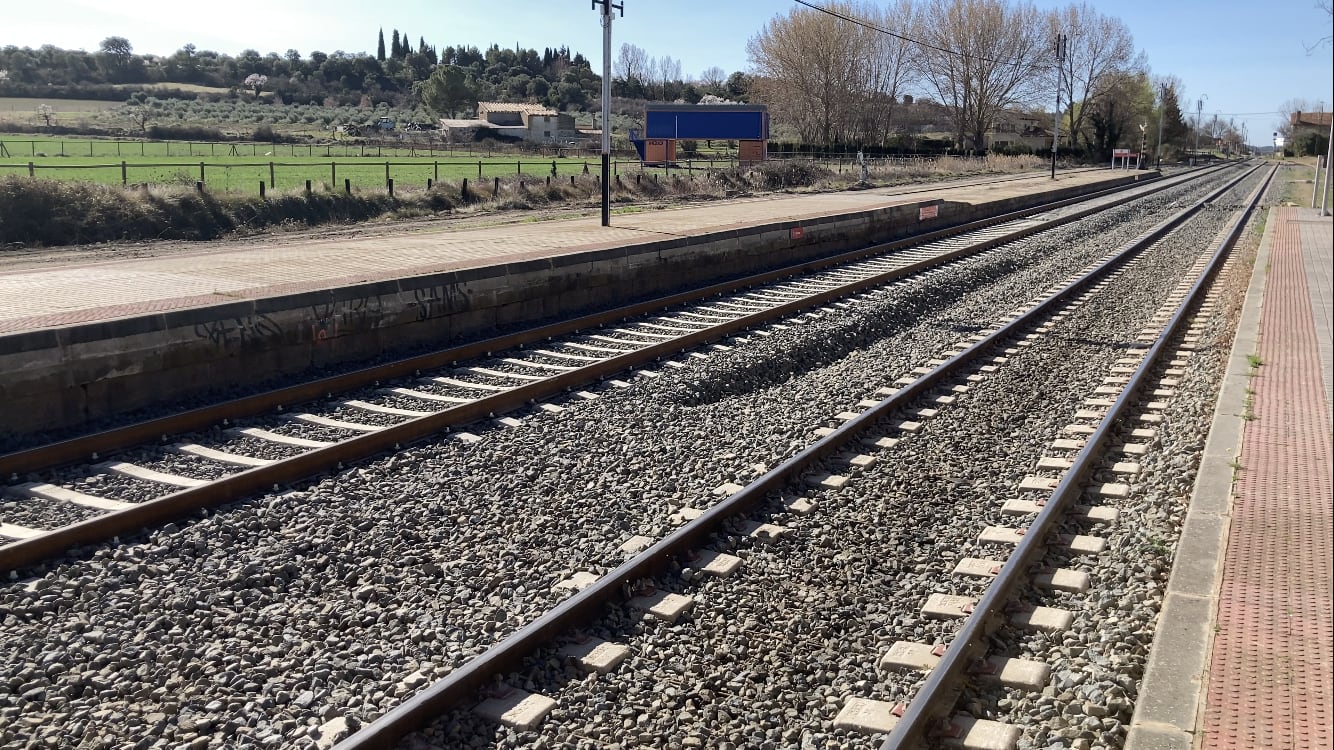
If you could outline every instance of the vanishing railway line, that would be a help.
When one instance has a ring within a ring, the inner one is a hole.
[[[799,354],[819,353],[822,346],[832,345],[823,360],[833,362],[839,350],[856,352],[865,343],[883,335],[858,331],[868,321],[886,323],[885,318],[863,318],[861,325],[840,326],[837,321],[903,297],[922,306],[896,311],[902,315],[885,328],[905,331],[914,313],[931,309],[924,299],[950,296],[942,293],[952,280],[964,293],[984,287],[984,279],[1011,272],[1023,265],[988,254],[965,257],[959,250],[968,239],[1000,246],[1002,225],[980,238],[960,238],[944,251],[957,253],[955,259],[929,258],[910,250],[896,250],[878,259],[855,261],[848,270],[829,271],[799,280],[789,280],[707,301],[688,312],[683,306],[652,316],[610,321],[600,330],[584,327],[579,334],[557,341],[527,344],[520,350],[494,354],[484,361],[465,362],[445,373],[423,373],[420,384],[393,383],[338,397],[326,413],[302,405],[299,415],[312,414],[321,419],[288,420],[292,407],[260,417],[258,424],[217,426],[209,435],[242,429],[246,447],[255,449],[273,441],[256,430],[313,440],[347,428],[320,421],[332,419],[361,426],[367,437],[381,436],[412,421],[438,419],[441,424],[464,425],[508,413],[529,424],[523,429],[488,431],[478,443],[471,433],[455,433],[459,466],[432,457],[432,451],[409,446],[386,459],[339,472],[348,500],[337,499],[321,486],[249,504],[250,510],[226,512],[191,524],[194,551],[200,561],[215,559],[220,550],[197,548],[221,530],[220,547],[231,538],[250,546],[266,534],[276,535],[292,554],[286,560],[269,553],[238,570],[213,569],[217,580],[202,584],[206,593],[186,594],[158,588],[164,609],[187,613],[205,601],[210,622],[193,626],[205,633],[228,630],[243,623],[267,633],[244,647],[264,653],[279,649],[264,659],[271,667],[256,664],[252,657],[229,663],[224,654],[236,651],[237,645],[208,657],[228,665],[219,683],[228,693],[263,695],[255,707],[235,699],[215,698],[221,705],[184,695],[176,703],[170,736],[185,742],[212,736],[229,723],[260,745],[271,736],[323,745],[357,725],[356,716],[376,715],[416,693],[406,709],[385,717],[411,713],[418,719],[466,702],[506,668],[518,668],[533,648],[564,632],[569,625],[541,613],[556,608],[590,617],[606,607],[600,587],[620,592],[623,583],[641,584],[681,568],[662,545],[674,540],[689,547],[709,539],[734,541],[747,552],[745,566],[761,554],[762,540],[750,537],[751,528],[734,527],[729,534],[716,538],[710,524],[747,506],[778,503],[779,488],[803,487],[767,464],[835,457],[844,449],[810,442],[810,433],[798,436],[793,428],[778,430],[780,440],[769,440],[778,455],[722,455],[702,457],[721,465],[713,471],[733,480],[722,485],[729,498],[711,506],[704,499],[709,488],[689,482],[632,446],[624,445],[610,457],[584,465],[541,464],[531,459],[540,456],[559,457],[565,445],[532,445],[526,459],[515,459],[506,479],[472,478],[473,456],[484,455],[503,465],[502,448],[488,443],[524,442],[524,432],[549,420],[559,426],[543,430],[547,441],[558,441],[562,432],[573,435],[580,430],[606,429],[601,411],[611,409],[632,420],[636,409],[615,405],[636,389],[655,388],[678,408],[689,409],[716,403],[712,390],[738,389],[737,380],[751,377],[770,389],[802,373],[804,365],[773,361],[746,361],[754,344],[777,343],[788,345],[812,326],[824,340],[798,347]],[[949,389],[970,387],[968,380],[950,385],[947,373],[928,363],[932,355],[955,367],[969,359],[958,349],[938,347],[953,331],[937,330],[926,336],[934,346],[907,343],[900,362],[915,362],[929,372],[909,375],[912,367],[902,369],[908,382],[880,385],[898,389],[892,397],[875,396],[873,387],[862,395],[893,411],[905,408],[942,410],[921,419],[943,418],[954,406]],[[648,484],[676,481],[677,486],[644,491],[644,501],[652,508],[673,507],[677,518],[653,520],[624,498],[624,490],[591,479],[584,490],[603,514],[586,518],[572,508],[553,512],[529,503],[561,485],[562,473],[588,480],[609,464],[620,464],[620,472],[644,473]],[[549,545],[584,537],[591,548],[634,531],[648,532],[639,544],[658,542],[655,553],[626,561],[613,544],[611,554],[572,549],[562,559],[557,546],[531,548],[499,531],[488,533],[481,529],[505,514],[532,515],[531,524],[551,530]],[[440,500],[428,508],[439,520],[440,529],[392,509],[383,519],[370,511],[375,493],[394,495],[403,491],[383,488],[404,465],[436,486]],[[73,560],[74,571],[107,565],[136,571],[130,579],[143,585],[158,574],[151,559],[178,545],[168,539],[177,529],[170,527],[151,535],[148,543],[96,554],[91,560]],[[542,400],[628,370],[639,374],[639,382],[626,388],[612,382],[609,389],[590,388],[608,396],[576,405],[581,396],[566,397],[545,417],[540,406],[524,406],[531,399]],[[345,594],[350,610],[336,604],[302,623],[293,615],[280,616],[274,606],[285,592],[299,598],[333,593],[335,602]],[[5,612],[16,617],[27,600],[64,602],[38,577],[4,600]],[[855,487],[864,475],[878,470],[918,439],[915,435],[873,461],[849,456],[859,474],[847,487]],[[571,720],[556,711],[549,722],[557,742],[581,737],[594,745],[601,736],[585,727],[562,734]],[[494,658],[483,647],[509,633],[508,641],[531,639],[519,653]],[[360,738],[381,745],[402,734],[405,725],[374,725]],[[865,412],[833,430],[837,437],[851,436],[878,422],[879,417]],[[657,582],[664,590],[691,585],[710,564],[698,560],[671,583]],[[340,552],[337,534],[326,527],[327,522],[351,524],[366,540],[350,541]],[[666,735],[652,719],[646,727],[603,724],[612,737],[628,732]],[[436,592],[437,601],[405,600],[398,589],[425,586]],[[1005,370],[1038,348],[1036,343],[1010,354],[992,353],[1011,360],[984,367]],[[465,528],[479,529],[486,541],[471,551],[455,537]],[[448,420],[441,410],[427,416],[399,413],[383,409],[423,412],[442,404],[469,410]],[[629,364],[627,352],[636,349],[669,361],[662,365]],[[114,460],[152,468],[155,454],[144,448],[134,448],[136,462],[117,454]],[[566,579],[575,587],[589,580],[573,573],[590,573],[598,582],[570,597],[568,588],[547,589]],[[491,513],[466,510],[474,505],[463,495],[485,495],[496,507]],[[380,533],[386,525],[395,525],[407,547],[383,544]],[[785,323],[764,327],[763,310],[780,309],[790,316]],[[611,615],[628,632],[649,627],[636,617]],[[823,492],[838,481],[822,476],[810,476],[811,493]],[[751,636],[784,634],[784,626],[761,622]],[[533,739],[531,734],[497,734],[500,743],[522,744]],[[987,346],[1003,343],[1011,333],[979,333]],[[510,495],[516,481],[533,485],[527,497]],[[733,348],[695,349],[702,342],[728,340]],[[837,503],[817,500],[815,513],[802,518],[814,519]],[[646,421],[630,428],[655,430],[652,420],[664,417],[645,411]],[[39,607],[22,615],[40,618],[62,608],[57,602],[55,610]],[[453,682],[453,688],[422,688],[442,676]],[[347,514],[359,499],[365,502],[366,518]],[[701,586],[726,587],[737,579],[702,581]],[[448,746],[453,744],[427,732],[420,740]],[[814,642],[812,633],[788,632],[798,642]],[[333,640],[321,656],[322,647],[298,646],[298,642],[318,642]],[[771,740],[781,746],[791,741],[784,728]],[[289,446],[288,461],[311,453],[289,450],[315,446]],[[279,464],[268,464],[227,474],[230,478]],[[528,670],[523,679],[539,683],[542,670]],[[1036,220],[1019,220],[1027,234],[1037,230]],[[691,456],[675,456],[683,474],[685,464],[698,463]],[[994,370],[973,371],[978,387]],[[812,587],[811,593],[839,597],[831,588]],[[796,510],[787,503],[776,506],[782,514],[802,515]],[[219,721],[201,717],[231,714],[246,718]],[[786,545],[794,534],[768,529]],[[178,453],[191,444],[173,438],[169,443]],[[836,290],[834,283],[852,281],[861,287]],[[519,574],[511,582],[497,577],[506,569]],[[124,690],[109,685],[92,691],[122,694]],[[313,591],[312,579],[325,579],[324,592]],[[672,640],[663,626],[653,625],[661,638]],[[39,682],[35,673],[14,689]],[[712,742],[728,735],[695,734]],[[560,667],[551,681],[560,683],[566,668]],[[722,556],[711,561],[725,567],[733,563]],[[406,445],[420,435],[392,439]],[[391,389],[419,390],[426,398]],[[496,399],[502,396],[516,398],[513,406]],[[227,451],[246,456],[235,442]],[[48,480],[71,469],[52,469]],[[616,704],[609,698],[595,701],[596,706]],[[193,513],[182,505],[172,515]],[[296,680],[278,675],[290,672],[301,674]],[[689,681],[679,676],[676,685],[689,687]],[[725,681],[709,691],[724,693]],[[935,271],[909,275],[930,265]],[[456,722],[455,727],[470,727],[467,719]],[[632,705],[636,717],[647,708]],[[605,710],[617,715],[626,709],[619,707]],[[543,391],[525,389],[538,384],[549,390]],[[894,441],[904,435],[874,437]],[[318,470],[303,465],[304,476]],[[705,324],[719,324],[724,328],[704,329]],[[793,412],[811,413],[793,404]],[[597,415],[584,418],[579,415],[586,410]],[[593,624],[594,629],[607,630],[606,624]],[[616,671],[603,678],[614,683]],[[197,600],[193,605],[183,601],[192,595]],[[441,698],[450,690],[456,691],[452,698]],[[727,650],[719,653],[737,653],[733,644]],[[1030,309],[1033,316],[1050,313]],[[261,479],[257,489],[272,483]],[[674,338],[681,333],[696,340]],[[33,490],[26,481],[16,485]],[[89,693],[87,684],[77,698]],[[885,281],[900,279],[886,288]],[[292,650],[282,659],[279,651]],[[281,687],[269,689],[270,680]],[[202,440],[191,441],[208,449]],[[647,589],[632,593],[650,595]]]
[[[990,516],[1034,519],[963,530],[961,548],[986,549],[989,557],[969,557],[941,548],[950,565],[933,573],[958,578],[918,600],[903,639],[883,644],[885,624],[866,614],[876,603],[839,587],[844,573],[852,591],[882,564],[836,571],[832,585],[790,585],[822,567],[838,567],[858,545],[833,545],[818,521],[802,522],[838,510],[851,474],[869,474],[885,462],[921,465],[898,457],[898,445],[980,383],[1032,354],[1096,297],[1115,287],[1162,236],[1229,188],[1224,188],[1140,237],[1109,259],[1052,288],[992,327],[970,336],[860,404],[864,411],[838,414],[842,427],[820,429],[822,439],[747,485],[720,488],[728,497],[709,507],[679,507],[670,519],[678,528],[613,570],[557,584],[582,591],[347,741],[346,747],[384,747],[446,706],[465,705],[481,718],[454,713],[415,740],[440,747],[469,739],[466,727],[490,737],[496,722],[513,725],[515,734],[501,733],[499,745],[583,741],[592,746],[628,736],[643,741],[673,737],[687,745],[782,746],[800,743],[822,719],[832,734],[893,732],[884,747],[915,747],[934,738],[954,737],[977,747],[1015,745],[1022,728],[951,710],[967,672],[1014,690],[1041,691],[1052,671],[1042,662],[988,654],[989,635],[1000,628],[1058,633],[1071,625],[1072,612],[1043,602],[1042,590],[1068,602],[1089,590],[1089,576],[1084,570],[1038,566],[1049,546],[1068,561],[1104,551],[1105,540],[1084,531],[1110,528],[1153,441],[1178,377],[1158,376],[1155,388],[1140,390],[1170,342],[1247,217],[1245,209],[1234,218],[1229,236],[1181,271],[1187,274],[1157,312],[1120,333],[1133,341],[1086,393],[1064,427],[1053,432],[1035,470],[1007,490],[1008,502],[996,497]],[[920,698],[896,703],[859,698],[856,690],[875,691],[877,661],[881,670],[909,672],[889,689],[906,697],[928,672]],[[804,711],[776,698],[789,694],[798,704],[812,672],[846,692],[838,713],[817,694]],[[846,641],[871,652],[842,679],[817,667]],[[516,682],[573,694],[545,734],[540,723],[557,699],[516,687]],[[1180,345],[1166,375],[1181,376],[1196,348],[1191,337]],[[757,579],[730,596],[731,581],[700,581],[754,568]],[[766,670],[784,660],[797,678],[775,686]],[[750,712],[751,729],[739,731],[716,718]],[[958,635],[939,625],[922,627],[922,621],[965,619]],[[946,508],[936,508],[930,525],[950,526]],[[970,585],[980,597],[941,592],[970,588],[969,579],[996,582]],[[577,678],[580,669],[608,675],[592,683]],[[603,617],[594,613],[624,597],[630,601]],[[689,611],[691,620],[673,635],[670,624]],[[844,627],[850,621],[869,628],[859,637]],[[689,719],[654,720],[654,712],[672,717],[679,710]],[[1095,742],[1115,739],[1115,732],[1098,732]],[[760,551],[767,543],[784,548],[772,555]],[[854,515],[868,515],[864,504],[852,503]],[[1025,603],[1015,610],[1014,595],[1022,589]],[[1084,313],[1083,328],[1101,317]],[[1008,559],[998,548],[1018,546]],[[1102,731],[1101,712],[1089,717]],[[576,666],[553,669],[563,659]]]

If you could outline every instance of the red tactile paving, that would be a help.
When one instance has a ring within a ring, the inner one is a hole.
[[[1334,748],[1334,611],[1332,607],[1334,526],[1330,416],[1324,397],[1320,364],[1294,209],[1275,209],[1270,268],[1261,317],[1258,353],[1263,363],[1252,381],[1255,419],[1246,423],[1224,569],[1200,748]]]

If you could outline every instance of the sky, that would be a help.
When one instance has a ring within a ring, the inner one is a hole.
[[[374,52],[377,29],[404,31],[415,43],[420,36],[435,47],[464,44],[485,48],[492,43],[538,49],[565,45],[589,58],[600,70],[602,32],[589,0],[397,0],[386,5],[365,0],[231,0],[224,4],[181,3],[177,0],[46,0],[8,3],[0,27],[0,46],[38,47],[44,44],[95,51],[102,39],[112,35],[128,38],[136,53],[169,54],[186,44],[234,55],[247,48],[267,52]],[[1306,48],[1331,35],[1330,16],[1316,7],[1316,0],[1269,0],[1263,4],[1229,0],[1085,0],[1103,14],[1119,18],[1128,26],[1153,75],[1175,75],[1184,85],[1183,109],[1193,116],[1197,100],[1203,98],[1203,118],[1217,115],[1245,128],[1250,144],[1269,145],[1285,102],[1299,99],[1328,108],[1334,104],[1333,51],[1328,43],[1308,54]],[[798,7],[788,0],[620,0],[626,13],[613,22],[613,56],[622,42],[637,45],[656,58],[667,54],[680,62],[684,76],[693,78],[714,65],[728,72],[750,69],[745,45],[770,19]],[[1041,10],[1069,5],[1071,0],[1030,0]]]

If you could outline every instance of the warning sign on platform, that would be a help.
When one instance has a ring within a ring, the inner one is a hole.
[[[804,238],[804,227],[791,227],[790,230],[790,240],[800,240]]]
[[[939,207],[938,205],[933,205],[919,208],[919,221],[937,218]]]

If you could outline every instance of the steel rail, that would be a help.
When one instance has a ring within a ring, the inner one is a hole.
[[[915,236],[773,270],[504,335],[268,391],[70,439],[0,455],[0,478],[74,464],[93,454],[105,455],[169,435],[201,430],[223,422],[252,416],[275,408],[317,399],[327,394],[346,392],[372,383],[448,366],[451,362],[465,360],[637,316],[749,287],[763,284],[1023,218],[1083,201],[1095,200],[1130,189],[1120,186],[937,230]],[[1153,185],[1140,196],[1167,189],[1209,172],[1205,171],[1167,179],[1156,176],[1140,185]],[[1082,218],[1074,215],[1050,223],[1046,228]]]
[[[895,410],[905,407],[969,361],[1084,288],[1198,212],[1202,207],[1247,177],[1253,169],[1119,248],[1115,255],[988,336],[942,363],[769,471],[550,610],[338,744],[334,750],[389,750],[404,736],[465,701],[472,699],[497,676],[520,667],[523,659],[560,634],[594,619],[609,603],[623,598],[628,584],[672,570],[678,558],[701,545],[729,519],[760,504],[772,493],[780,493],[791,481],[819,461],[832,456]]]
[[[986,638],[996,626],[1016,587],[1027,578],[1029,567],[1039,560],[1048,542],[1047,536],[1070,505],[1081,495],[1083,484],[1096,466],[1096,460],[1120,416],[1131,407],[1160,355],[1187,318],[1187,312],[1209,283],[1244,225],[1247,218],[1277,171],[1275,166],[1251,195],[1190,290],[1108,411],[1058,484],[1053,493],[959,631],[955,635],[944,655],[934,667],[890,734],[881,746],[881,750],[898,750],[923,746],[936,720],[945,719],[954,704],[963,674],[987,649]]]

